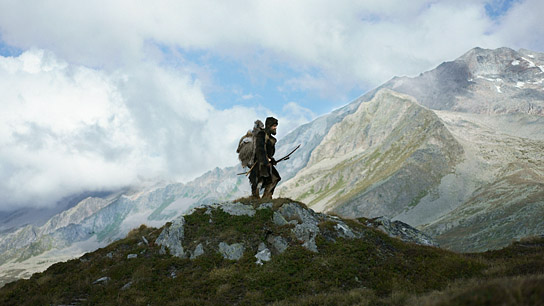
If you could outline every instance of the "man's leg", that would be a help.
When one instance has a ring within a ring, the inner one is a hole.
[[[264,182],[263,181],[264,188],[263,199],[272,199],[272,196],[277,185],[281,179],[281,178],[278,172],[275,167],[271,166],[271,174],[269,178]]]
[[[249,178],[251,186],[251,190],[252,194],[251,197],[255,199],[259,199],[260,198],[258,186],[259,181],[257,171],[258,173],[257,169],[254,168],[250,173]]]

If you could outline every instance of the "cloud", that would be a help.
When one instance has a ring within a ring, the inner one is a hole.
[[[536,0],[527,0],[525,1],[513,4],[510,10],[500,20],[495,30],[496,35],[501,39],[501,43],[512,48],[524,48],[542,52],[544,49],[544,21],[540,12],[544,11],[544,2]]]
[[[139,183],[143,180],[162,179],[188,180],[213,167],[231,166],[236,163],[235,149],[239,138],[256,117],[263,117],[268,110],[261,108],[234,107],[219,111],[207,103],[200,88],[199,81],[182,72],[152,63],[143,64],[137,68],[109,73],[64,62],[50,52],[33,48],[17,57],[0,57],[0,101],[3,110],[0,115],[0,211],[27,205],[46,206],[67,195],[90,190],[109,190]]]
[[[432,68],[442,61],[454,59],[473,47],[499,47],[512,44],[529,46],[540,50],[544,49],[544,44],[538,35],[541,19],[538,13],[539,1],[531,0],[516,4],[497,20],[505,25],[497,29],[495,17],[488,16],[486,9],[495,1],[437,1],[431,0],[407,1],[291,1],[172,1],[162,0],[147,4],[129,1],[67,2],[62,4],[46,1],[29,6],[23,1],[8,1],[0,5],[0,24],[3,39],[10,44],[24,49],[36,46],[54,51],[60,57],[72,63],[78,63],[93,67],[114,67],[133,64],[149,57],[161,57],[160,52],[151,51],[156,43],[186,50],[206,50],[214,54],[237,60],[257,71],[274,69],[269,62],[256,63],[255,59],[269,58],[290,67],[302,75],[300,82],[308,84],[306,74],[318,70],[323,80],[338,86],[342,90],[356,86],[368,88],[378,85],[396,75],[413,75]],[[507,29],[533,30],[533,36],[516,31],[517,37]],[[314,82],[316,87],[323,82]],[[263,70],[256,67],[263,64]]]
[[[344,1],[248,1],[190,1],[162,0],[147,2],[97,0],[93,1],[33,1],[0,1],[0,37],[8,45],[25,51],[18,57],[0,57],[0,149],[0,210],[12,205],[45,205],[65,195],[89,189],[114,188],[157,177],[187,180],[213,167],[236,164],[235,147],[241,133],[252,126],[253,120],[273,115],[280,119],[279,135],[317,116],[303,106],[311,102],[287,98],[278,105],[244,107],[234,105],[253,96],[263,103],[271,95],[242,87],[236,101],[220,109],[208,100],[205,94],[207,88],[214,88],[214,67],[207,67],[220,59],[239,67],[230,77],[241,71],[248,74],[253,83],[266,84],[260,78],[280,80],[279,89],[292,92],[315,93],[332,101],[350,91],[371,89],[396,75],[414,75],[459,56],[474,47],[494,48],[504,46],[544,51],[544,25],[540,13],[544,8],[541,0],[516,1],[507,9],[488,16],[490,0]],[[192,52],[205,55],[197,60],[183,55]],[[282,110],[275,115],[269,109]]]
[[[283,106],[282,113],[283,115],[278,118],[281,120],[279,127],[278,135],[280,138],[293,130],[297,127],[309,122],[316,118],[316,114],[311,110],[307,108],[301,106],[294,102],[290,102]]]

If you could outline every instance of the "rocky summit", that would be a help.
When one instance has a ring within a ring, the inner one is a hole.
[[[542,303],[544,279],[544,240],[540,238],[523,241],[503,250],[479,254],[464,255],[433,247],[432,239],[404,223],[383,218],[367,219],[347,219],[315,212],[302,203],[288,199],[276,199],[270,201],[242,199],[236,201],[203,206],[173,220],[160,228],[140,227],[131,231],[127,237],[76,259],[56,264],[26,280],[20,280],[0,287],[0,305],[216,305],[220,304],[247,305],[439,305],[448,304],[463,305],[472,302],[483,304],[521,304]]]
[[[281,254],[290,248],[301,246],[309,251],[318,253],[319,249],[316,241],[322,239],[333,243],[340,239],[364,239],[366,230],[348,225],[344,220],[338,217],[315,212],[304,204],[294,201],[280,202],[280,207],[277,201],[262,203],[257,206],[238,202],[208,205],[194,209],[192,213],[179,217],[172,222],[167,224],[155,242],[159,246],[162,254],[168,253],[176,257],[194,259],[205,254],[220,253],[225,259],[238,260],[247,252],[253,253],[257,264],[271,260],[271,255]],[[407,242],[411,242],[423,245],[436,246],[438,245],[428,236],[407,224],[381,217],[363,222],[365,226],[378,229],[391,237],[395,237]],[[233,226],[229,227],[226,223],[234,221]]]

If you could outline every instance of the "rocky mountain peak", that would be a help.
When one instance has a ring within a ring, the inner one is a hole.
[[[544,54],[523,49],[517,52],[508,48],[488,49],[474,48],[455,60],[443,63],[434,69],[412,78],[408,77],[395,78],[382,86],[415,97],[418,103],[435,110],[450,110],[470,113],[487,114],[499,114],[526,113],[544,116]]]

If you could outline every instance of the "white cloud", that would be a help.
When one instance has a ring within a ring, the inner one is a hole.
[[[242,94],[242,99],[245,100],[250,100],[256,97],[255,95],[251,94],[244,94],[243,96]]]
[[[501,40],[501,43],[512,48],[524,48],[542,52],[544,49],[544,19],[541,17],[544,10],[544,2],[539,0],[527,0],[517,3],[515,3],[509,12],[502,18],[497,26],[496,31]]]
[[[485,15],[485,1],[420,0],[416,1],[269,1],[162,1],[136,4],[132,1],[54,2],[40,2],[30,6],[23,1],[4,2],[0,7],[0,24],[3,39],[10,44],[25,48],[37,46],[49,49],[68,61],[93,66],[106,67],[132,64],[150,56],[161,57],[146,46],[154,43],[180,47],[186,50],[206,50],[218,55],[236,59],[254,66],[254,58],[272,57],[276,62],[286,63],[301,73],[304,83],[305,73],[318,69],[323,79],[339,86],[341,91],[354,86],[367,87],[378,85],[395,75],[411,75],[432,68],[442,61],[455,58],[474,47],[499,47],[513,42],[517,45],[527,44],[540,49],[544,48],[540,38],[538,45],[531,42],[538,34],[528,35],[522,33],[517,37],[495,27],[494,21]],[[503,18],[521,21],[517,28],[539,31],[535,26],[541,25],[538,0],[528,0],[519,5],[526,8]]]
[[[225,110],[216,110],[206,102],[198,82],[182,72],[148,63],[136,69],[117,71],[110,74],[76,65],[57,59],[52,53],[34,49],[15,57],[0,57],[0,103],[3,110],[0,115],[0,209],[8,209],[23,205],[47,206],[64,196],[83,191],[120,188],[146,179],[165,178],[186,180],[194,177],[213,167],[231,166],[236,163],[235,147],[240,136],[260,113],[264,114],[267,110],[236,107]]]
[[[278,126],[278,137],[282,137],[290,132],[299,126],[309,122],[316,118],[316,114],[309,109],[301,106],[294,102],[290,102],[283,106],[282,113],[283,115],[279,117],[280,124]]]
[[[178,62],[169,63],[162,49],[202,52],[213,57],[247,65],[240,71],[284,79],[283,90],[317,92],[324,96],[338,97],[353,89],[369,89],[396,75],[412,75],[431,69],[443,61],[452,60],[475,46],[491,48],[506,46],[544,51],[544,25],[540,13],[544,8],[541,0],[527,0],[514,4],[511,10],[494,21],[485,14],[485,0],[349,1],[252,1],[189,1],[163,0],[147,2],[97,0],[92,1],[0,1],[0,38],[8,44],[28,51],[15,58],[0,57],[0,181],[0,209],[11,203],[46,203],[61,196],[86,189],[122,186],[143,178],[164,177],[186,180],[216,166],[228,166],[236,163],[235,146],[240,134],[252,126],[254,119],[274,115],[280,120],[279,135],[316,117],[311,111],[293,103],[284,104],[282,114],[272,114],[265,108],[232,107],[218,111],[207,100],[202,90],[210,87],[213,71],[174,54]],[[239,98],[260,97],[257,91],[241,88]],[[274,70],[279,64],[287,69]]]

